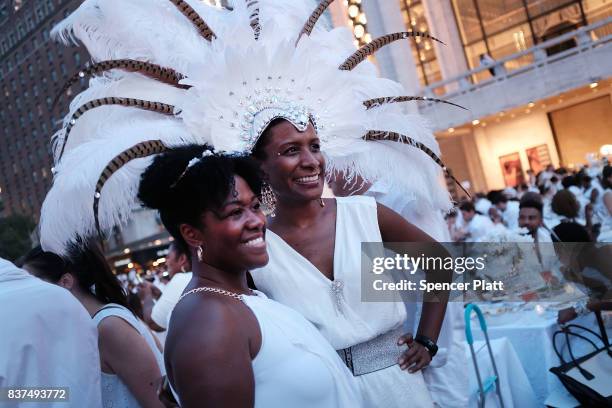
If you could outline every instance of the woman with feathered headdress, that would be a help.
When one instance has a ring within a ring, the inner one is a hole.
[[[358,295],[355,245],[367,240],[432,241],[430,237],[388,209],[362,197],[326,202],[319,199],[323,180],[340,171],[350,180],[359,178],[370,184],[383,179],[415,204],[418,216],[425,218],[449,209],[451,205],[442,177],[445,170],[435,138],[420,115],[404,113],[400,104],[413,101],[448,102],[404,94],[401,84],[379,77],[366,59],[386,44],[416,37],[436,38],[422,32],[400,32],[379,37],[355,51],[350,32],[344,28],[328,30],[316,23],[331,2],[256,0],[231,2],[232,10],[209,7],[194,0],[87,0],[54,31],[65,40],[77,38],[84,43],[96,62],[76,75],[74,80],[96,74],[88,89],[73,100],[63,128],[54,136],[55,182],[44,204],[41,228],[43,246],[61,252],[77,231],[81,235],[101,234],[126,220],[137,205],[138,178],[153,157],[175,146],[207,143],[219,151],[259,155],[271,185],[265,195],[271,205],[274,189],[278,195],[278,221],[273,222],[279,246],[292,244],[299,251],[273,251],[272,260],[282,261],[287,253],[314,268],[324,292],[315,292],[326,306],[318,312],[338,317],[325,324],[340,336],[327,338],[346,355],[356,346],[369,351],[381,345],[392,351],[381,358],[359,360],[370,368],[358,376],[372,405],[380,405],[379,397],[386,397],[387,406],[403,405],[407,397],[418,405],[432,405],[419,373],[405,374],[399,367],[416,371],[427,365],[433,354],[446,304],[426,305],[418,337],[402,336],[399,342],[411,346],[401,357],[396,345],[404,315],[401,302],[380,311],[377,324],[370,327],[364,323],[370,316]],[[300,292],[284,290],[259,280],[260,285],[299,309]],[[291,221],[310,225],[314,237],[304,236],[286,220],[300,209],[306,211]],[[291,138],[292,149],[279,150]],[[70,209],[63,204],[67,198],[74,202]],[[274,276],[281,276],[279,268],[271,267]],[[331,255],[333,243],[340,252]],[[414,391],[390,393],[399,389]],[[338,331],[346,327],[343,338]]]

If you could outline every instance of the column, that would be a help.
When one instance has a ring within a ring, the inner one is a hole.
[[[409,42],[413,40],[400,40],[385,47],[376,53],[376,60],[382,76],[399,82],[405,87],[407,94],[417,94],[420,88],[416,68],[416,64],[413,58]],[[397,32],[406,31],[400,6],[397,0],[363,0],[362,5],[364,11],[368,19],[368,30],[372,36],[374,38],[387,34]],[[416,109],[416,105],[412,105],[411,108]]]
[[[448,79],[456,76],[468,71],[468,67],[465,58],[459,30],[457,25],[452,7],[451,1],[428,0],[424,0],[423,3],[428,24],[432,35],[447,44],[445,45],[434,42],[434,46],[437,58],[441,71],[443,79]]]

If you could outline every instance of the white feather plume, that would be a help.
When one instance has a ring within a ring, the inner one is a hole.
[[[369,142],[362,139],[369,130],[397,132],[421,142],[439,156],[439,148],[431,131],[421,116],[405,113],[400,103],[368,109],[362,103],[368,99],[406,94],[399,83],[379,77],[373,64],[365,61],[351,71],[338,71],[339,65],[355,51],[351,32],[345,28],[329,29],[322,17],[310,36],[303,36],[296,47],[296,40],[305,22],[318,3],[313,0],[258,0],[260,35],[256,42],[246,1],[236,0],[231,3],[233,10],[215,8],[196,0],[187,0],[217,36],[210,41],[205,40],[192,23],[168,0],[85,0],[80,7],[53,30],[53,35],[64,42],[79,41],[86,46],[94,61],[117,59],[132,59],[154,63],[175,70],[186,76],[180,83],[192,87],[186,91],[138,74],[113,70],[91,80],[89,88],[74,98],[64,122],[66,127],[74,114],[85,102],[104,97],[128,97],[174,105],[174,116],[166,116],[132,107],[106,106],[93,109],[80,116],[70,131],[63,157],[57,161],[54,183],[43,205],[41,220],[42,248],[63,254],[67,245],[77,237],[96,234],[92,209],[96,182],[107,163],[127,148],[147,140],[162,140],[168,147],[190,143],[210,143],[218,150],[245,150],[249,144],[244,139],[250,111],[261,104],[281,99],[306,108],[316,120],[329,172],[341,171],[349,177],[359,176],[370,183],[384,180],[403,194],[406,200],[419,203],[413,208],[423,219],[451,207],[439,166],[423,152],[414,147],[391,141]],[[136,197],[141,173],[150,162],[150,158],[131,161],[108,180],[101,194],[99,216],[102,230],[107,230],[126,221],[137,206]],[[66,130],[60,130],[53,138],[55,158],[66,137]]]
[[[177,146],[196,142],[189,134],[177,127],[174,120],[156,117],[157,118],[137,119],[111,126],[100,126],[96,134],[101,135],[99,139],[87,142],[67,151],[61,161],[57,166],[53,184],[43,204],[40,225],[42,249],[64,255],[68,245],[78,236],[84,237],[97,235],[94,222],[93,203],[96,184],[103,170],[110,161],[125,150],[145,140],[161,140],[168,146]],[[106,182],[100,198],[99,217],[102,231],[107,231],[115,226],[124,224],[128,220],[132,210],[139,206],[136,200],[140,175],[150,163],[150,159],[135,159],[119,170]]]

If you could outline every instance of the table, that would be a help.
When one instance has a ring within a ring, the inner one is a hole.
[[[501,393],[505,407],[517,407],[526,408],[537,407],[541,405],[538,400],[513,346],[507,338],[501,338],[490,341],[499,376]],[[484,341],[475,341],[474,345],[480,374],[483,381],[494,374],[489,354]],[[465,350],[470,363],[469,378],[470,396],[469,407],[478,407],[477,397],[478,385],[477,378],[473,366],[472,358],[468,346]],[[491,390],[486,396],[485,407],[501,407],[495,390]]]
[[[513,346],[534,391],[539,404],[542,405],[550,393],[566,393],[565,389],[556,376],[548,371],[551,367],[561,365],[552,347],[552,339],[554,332],[560,328],[556,323],[557,311],[548,311],[540,308],[535,310],[527,310],[508,312],[493,316],[486,316],[488,326],[489,338],[494,339],[507,338]],[[594,330],[598,334],[599,330],[593,313],[575,320],[571,322]],[[575,356],[581,356],[592,350],[592,346],[585,342],[577,341],[574,350]],[[473,323],[474,338],[482,340],[483,336],[477,325]],[[560,348],[566,342],[562,337],[557,339]]]

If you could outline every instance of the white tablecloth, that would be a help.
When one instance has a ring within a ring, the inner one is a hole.
[[[490,339],[506,338],[512,343],[536,396],[541,406],[550,393],[566,393],[565,389],[553,373],[548,372],[551,367],[561,365],[552,347],[552,339],[554,332],[560,328],[556,322],[558,312],[552,311],[542,311],[538,313],[534,310],[528,310],[517,312],[509,312],[495,316],[486,316]],[[599,334],[599,330],[593,313],[570,322],[589,328]],[[594,349],[585,342],[576,339],[573,349],[575,356],[581,356]],[[477,323],[473,321],[472,326],[475,339],[484,339]],[[557,340],[560,348],[565,344],[564,338],[560,335]]]
[[[539,407],[539,403],[514,348],[508,339],[502,338],[491,341],[492,350],[499,376],[501,393],[505,407],[519,407],[524,408]],[[483,382],[494,373],[489,354],[484,341],[475,341],[474,345],[480,374]],[[477,393],[478,383],[468,345],[466,351],[471,367],[468,372],[470,383],[470,407],[478,407]],[[491,390],[486,396],[485,407],[501,407],[495,390]]]

